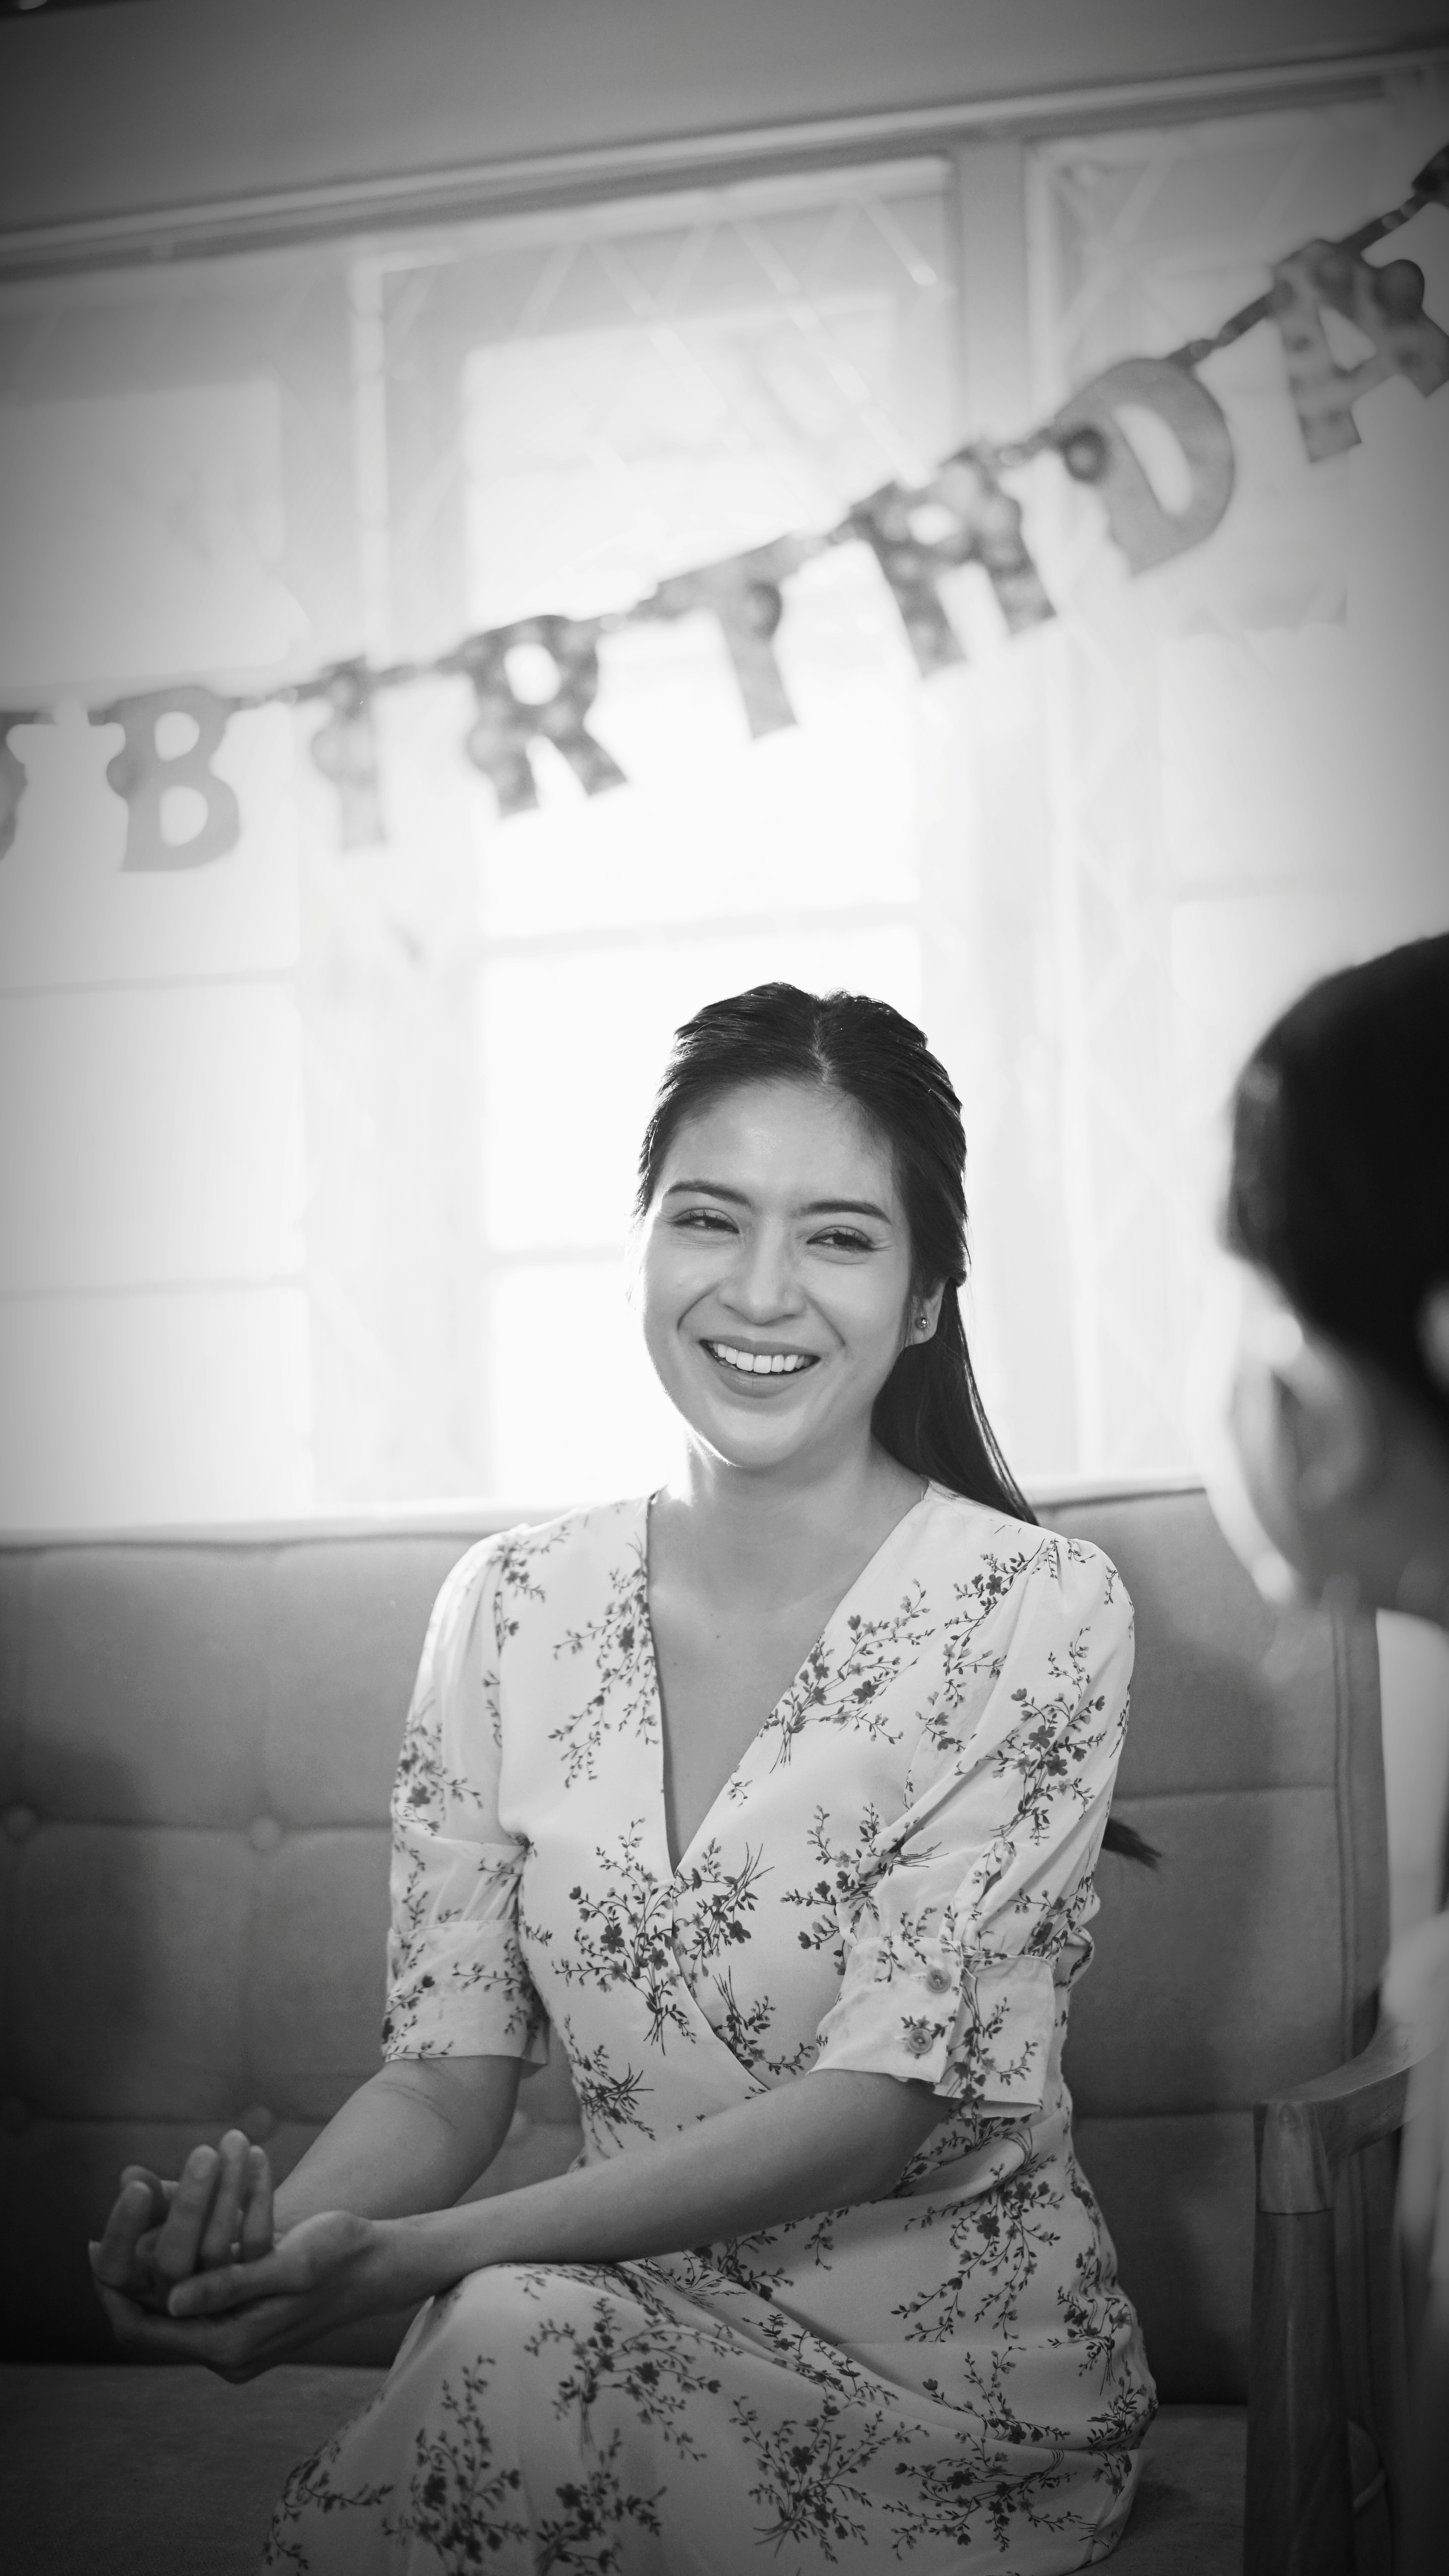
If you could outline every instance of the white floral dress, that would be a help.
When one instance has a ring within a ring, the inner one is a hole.
[[[427,2305],[375,2402],[293,2475],[276,2512],[265,2564],[344,2576],[563,2569],[599,2576],[814,2576],[823,2569],[1069,2571],[1106,2556],[1124,2527],[1154,2392],[1100,2213],[1073,2154],[1061,2060],[1068,1990],[1088,1958],[1093,1872],[1125,1723],[1133,1625],[1126,1591],[1103,1554],[931,1488],[888,1537],[755,1737],[675,1869],[666,1843],[660,1705],[647,1602],[647,1502],[629,1500],[484,1542],[447,1579],[426,1642],[397,1779],[387,2054],[545,2054],[550,2022],[567,2048],[591,2160],[626,2155],[815,2068],[869,2070],[930,2085],[950,2108],[888,2196],[649,2261],[482,2268]]]

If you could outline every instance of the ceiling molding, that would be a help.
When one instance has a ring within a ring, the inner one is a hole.
[[[1449,62],[1448,35],[1440,42],[1366,54],[1298,58],[1238,68],[1028,92],[948,104],[865,112],[450,167],[431,171],[336,181],[184,205],[92,216],[0,232],[0,281],[209,256],[578,204],[597,199],[709,185],[856,160],[958,148],[977,138],[1040,139],[1114,126],[1201,119],[1225,112],[1372,98],[1403,79]]]

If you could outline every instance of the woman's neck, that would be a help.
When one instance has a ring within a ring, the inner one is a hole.
[[[748,1598],[768,1607],[802,1599],[836,1581],[842,1556],[865,1562],[923,1493],[924,1481],[870,1441],[864,1449],[820,1467],[754,1472],[736,1468],[690,1445],[680,1471],[655,1499],[652,1528],[693,1590],[736,1603]]]

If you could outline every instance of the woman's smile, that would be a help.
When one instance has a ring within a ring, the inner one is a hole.
[[[778,1385],[782,1380],[799,1376],[817,1365],[819,1355],[796,1348],[743,1343],[731,1339],[704,1337],[700,1345],[714,1364],[724,1371],[727,1376],[748,1381],[752,1391]]]

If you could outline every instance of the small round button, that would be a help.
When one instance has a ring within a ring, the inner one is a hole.
[[[3,1820],[6,1833],[14,1843],[23,1844],[31,1838],[38,1828],[39,1818],[35,1811],[27,1805],[17,1803],[6,1808]]]
[[[248,1828],[248,1839],[253,1849],[262,1855],[276,1851],[283,1839],[283,1828],[275,1818],[264,1816],[254,1820]]]
[[[238,2117],[236,2125],[243,2130],[251,2141],[261,2143],[272,2135],[277,2125],[275,2115],[265,2105],[252,2105],[243,2110]]]
[[[934,1994],[941,1994],[950,1990],[952,1980],[940,1967],[929,1971],[925,1979],[925,1984],[928,1991]]]

